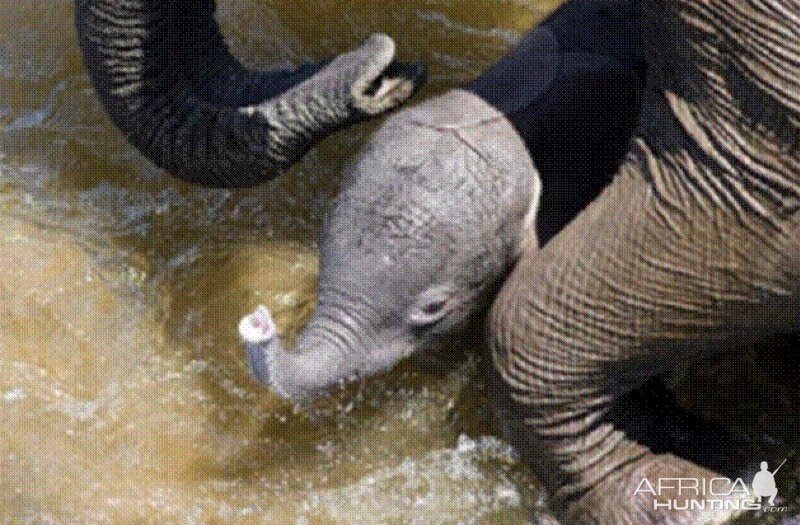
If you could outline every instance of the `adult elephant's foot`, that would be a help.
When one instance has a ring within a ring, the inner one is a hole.
[[[671,454],[647,455],[614,473],[595,485],[586,493],[567,506],[566,515],[568,523],[587,525],[719,525],[728,523],[741,514],[744,502],[753,501],[745,486]]]

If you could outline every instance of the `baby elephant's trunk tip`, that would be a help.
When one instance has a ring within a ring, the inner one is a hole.
[[[249,367],[252,374],[260,383],[273,388],[270,371],[274,355],[276,350],[275,346],[279,346],[277,327],[267,307],[261,304],[256,310],[242,318],[238,327],[240,336],[245,343]]]
[[[260,344],[268,341],[274,337],[277,332],[277,328],[268,308],[261,304],[256,310],[242,318],[239,324],[239,333],[246,344]]]

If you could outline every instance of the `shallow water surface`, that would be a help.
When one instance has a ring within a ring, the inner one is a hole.
[[[157,171],[126,144],[98,104],[80,60],[72,29],[72,0],[0,1],[0,523],[229,524],[525,524],[539,499],[534,482],[516,462],[508,446],[494,436],[485,405],[477,347],[456,342],[446,352],[404,364],[391,373],[299,411],[250,381],[235,330],[238,318],[262,301],[274,308],[283,332],[293,334],[313,307],[316,267],[315,240],[320,220],[337,189],[341,169],[375,125],[362,125],[328,140],[287,175],[249,191],[208,190],[181,183]],[[264,66],[293,64],[347,50],[375,31],[387,31],[398,40],[401,57],[430,63],[430,81],[421,98],[470,80],[558,2],[525,0],[296,1],[223,0],[218,17],[238,55],[248,63]]]

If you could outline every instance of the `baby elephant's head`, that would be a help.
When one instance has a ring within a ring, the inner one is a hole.
[[[263,308],[243,320],[240,330],[246,342],[255,377],[286,397],[306,397],[346,381],[388,369],[403,358],[428,347],[457,330],[484,308],[490,293],[515,260],[524,243],[535,243],[533,226],[541,183],[522,140],[502,114],[474,95],[464,91],[455,91],[393,116],[371,140],[350,170],[337,203],[326,219],[321,236],[321,263],[318,307],[298,339],[296,348],[286,352],[281,346],[268,311]]]

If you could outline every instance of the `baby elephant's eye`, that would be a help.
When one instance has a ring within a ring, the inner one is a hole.
[[[449,307],[453,294],[452,288],[448,285],[439,285],[431,288],[420,294],[411,310],[409,318],[410,323],[418,327],[426,327],[432,325],[445,317],[450,309]]]
[[[424,314],[430,315],[435,314],[439,312],[444,308],[446,304],[446,300],[439,300],[441,301],[432,302],[425,305],[422,310]]]

